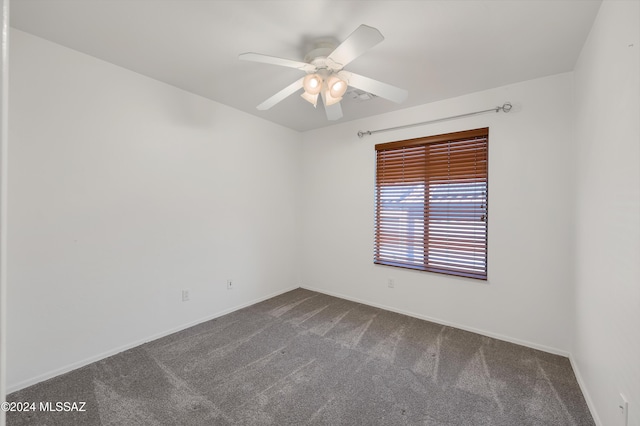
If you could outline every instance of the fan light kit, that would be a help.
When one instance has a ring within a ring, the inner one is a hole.
[[[297,80],[256,107],[260,110],[267,110],[297,91],[303,89],[302,98],[316,107],[320,96],[324,105],[326,115],[329,120],[337,120],[343,116],[340,103],[349,86],[379,97],[398,103],[404,102],[408,95],[407,91],[388,84],[343,70],[346,65],[383,40],[383,36],[377,29],[365,25],[361,25],[338,46],[327,42],[319,42],[317,47],[310,52],[303,62],[264,55],[256,53],[246,53],[239,55],[239,59],[249,61],[265,63],[293,68],[306,72],[306,76]]]
[[[313,74],[308,74],[303,80],[303,85],[304,93],[300,96],[309,102],[316,108],[318,96],[323,91],[323,100],[326,106],[332,105],[342,100],[342,98],[348,87],[347,83],[335,75],[331,75],[326,81],[318,72]]]

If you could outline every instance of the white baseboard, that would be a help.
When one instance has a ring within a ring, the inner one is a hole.
[[[573,354],[570,354],[569,359],[577,381],[587,404],[596,426],[604,426],[600,419],[597,413],[595,406],[586,386],[586,384],[583,379],[579,368]]]
[[[519,339],[459,324],[411,312],[385,305],[363,300],[342,294],[328,291],[304,285],[301,285],[302,288],[324,294],[348,300],[370,306],[405,315],[443,325],[448,326],[482,335],[504,341],[539,350],[560,356],[569,357],[570,353],[564,350],[542,345]]]
[[[62,367],[28,379],[15,384],[7,385],[7,394],[11,393],[66,373],[93,363],[138,346],[199,324],[222,316],[246,307],[263,301],[298,288],[298,286],[294,286],[259,298],[205,317],[173,328],[156,334],[127,344],[67,365]]]

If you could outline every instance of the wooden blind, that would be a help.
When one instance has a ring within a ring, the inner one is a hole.
[[[487,280],[488,148],[488,128],[466,131],[376,145],[376,182],[374,263],[468,277]]]

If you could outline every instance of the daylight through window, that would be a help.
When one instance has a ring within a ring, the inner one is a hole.
[[[487,279],[488,148],[488,128],[479,129],[376,145],[375,238],[374,263],[482,279]]]

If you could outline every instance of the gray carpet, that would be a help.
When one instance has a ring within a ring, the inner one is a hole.
[[[8,425],[369,425],[573,425],[594,425],[567,358],[302,289],[298,289],[127,351],[9,395],[9,401],[86,401],[86,412],[52,412],[8,413]]]

